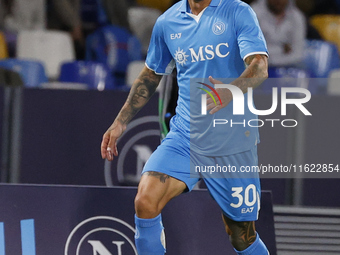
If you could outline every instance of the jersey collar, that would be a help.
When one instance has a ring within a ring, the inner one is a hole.
[[[179,11],[183,13],[187,12],[187,11],[189,8],[188,0],[182,0],[182,2],[179,8],[178,7],[178,11]],[[210,4],[209,5],[209,6],[214,7],[216,7],[220,5],[223,0],[212,0]]]

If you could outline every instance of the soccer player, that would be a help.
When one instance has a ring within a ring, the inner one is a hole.
[[[138,111],[144,106],[155,91],[163,75],[170,74],[176,64],[179,89],[179,98],[175,116],[171,119],[170,132],[149,159],[144,168],[135,200],[136,247],[139,255],[163,255],[165,251],[165,239],[161,216],[161,211],[170,200],[184,192],[190,191],[204,174],[196,171],[198,166],[231,166],[239,170],[243,166],[257,166],[257,145],[259,137],[257,128],[247,124],[250,120],[258,118],[244,106],[244,115],[233,115],[232,90],[225,88],[218,88],[213,94],[207,88],[214,89],[214,84],[221,84],[223,79],[240,91],[242,97],[247,98],[248,88],[254,88],[267,78],[267,46],[255,14],[249,6],[239,0],[182,0],[174,5],[160,17],[155,24],[146,61],[146,65],[134,83],[126,101],[113,123],[103,136],[101,147],[102,157],[111,160],[118,155],[117,140],[124,132],[127,125]],[[260,182],[257,174],[237,176],[237,173],[221,173],[214,178],[203,178],[209,191],[221,208],[224,222],[232,244],[238,255],[268,255],[267,248],[256,232],[254,223],[258,216],[260,193]],[[215,119],[223,119],[230,125],[215,125]],[[201,107],[205,93],[202,89],[212,94]],[[202,114],[204,107],[210,114]],[[198,82],[190,78],[199,78]]]

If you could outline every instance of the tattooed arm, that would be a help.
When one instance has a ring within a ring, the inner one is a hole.
[[[233,81],[231,84],[238,87],[246,94],[248,87],[257,88],[268,76],[268,59],[266,55],[257,54],[249,56],[245,60],[246,68],[244,72],[242,73],[240,77]],[[231,92],[227,89],[217,89],[218,92],[222,100],[223,105],[220,105],[219,100],[215,101],[219,103],[215,106],[213,99],[209,98],[207,101],[207,110],[211,110],[209,114],[213,114],[222,108],[228,105],[231,100],[232,100],[232,96]],[[219,81],[210,76],[209,79],[211,83],[216,84],[223,84]]]
[[[162,77],[162,76],[156,74],[151,70],[146,67],[144,67],[139,76],[135,81],[131,89],[126,101],[113,123],[103,136],[101,147],[101,154],[103,159],[113,160],[113,155],[118,156],[117,145],[116,147],[118,138],[122,135],[125,130],[127,125],[139,110],[147,103],[150,98],[154,93]]]
[[[252,55],[246,58],[245,61],[246,68],[239,78],[232,82],[232,84],[237,86],[245,93],[247,92],[247,88],[250,87],[256,88],[257,87],[265,80],[268,78],[268,58],[266,55],[262,55],[256,54],[258,55]]]

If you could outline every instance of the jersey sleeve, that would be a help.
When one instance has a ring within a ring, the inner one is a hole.
[[[255,13],[248,4],[241,4],[237,9],[235,15],[235,25],[238,43],[240,51],[240,54],[243,60],[249,56],[255,54],[266,54],[268,57],[268,52],[266,42]]]
[[[165,42],[164,37],[164,33],[161,20],[159,18],[154,26],[150,42],[146,60],[146,66],[157,74],[162,75],[167,75],[171,73],[175,65],[175,62]]]

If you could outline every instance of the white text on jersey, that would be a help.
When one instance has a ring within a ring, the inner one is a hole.
[[[180,39],[182,34],[183,33],[177,33],[175,34],[171,34],[170,36],[171,40],[178,39]]]
[[[214,49],[214,46],[212,45],[208,45],[199,47],[197,54],[196,52],[193,48],[189,48],[189,49],[191,53],[192,62],[196,62],[200,61],[211,60],[215,58],[215,56],[217,56],[221,58],[223,58],[227,57],[230,53],[230,51],[228,51],[227,52],[224,50],[225,54],[221,53],[221,47],[225,47],[228,50],[229,46],[228,43],[219,43]],[[203,51],[204,48],[204,53]]]

